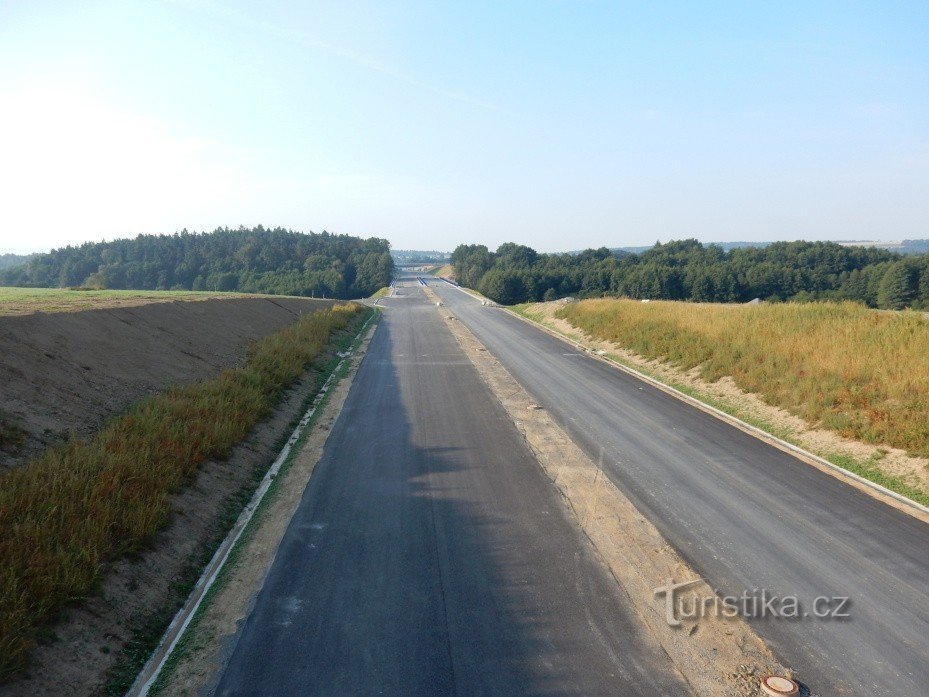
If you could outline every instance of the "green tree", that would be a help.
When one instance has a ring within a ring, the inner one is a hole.
[[[509,305],[528,301],[528,295],[526,285],[517,271],[494,268],[484,275],[479,290],[485,295],[502,304]]]
[[[173,235],[140,235],[135,238],[71,246],[23,259],[24,264],[0,272],[0,283],[34,287],[58,287],[76,285],[87,279],[95,284],[115,289],[152,289],[179,288],[199,290],[219,289],[269,293],[310,294],[324,289],[330,297],[347,298],[358,291],[354,287],[361,266],[360,283],[365,287],[387,285],[394,271],[387,240],[375,238],[363,239],[344,235],[301,233],[279,228],[269,229],[259,226],[254,228],[220,229],[202,234],[182,231]]]
[[[917,284],[918,280],[915,267],[907,260],[901,260],[889,266],[883,276],[878,287],[877,300],[878,307],[884,309],[899,310],[912,305],[917,296]]]

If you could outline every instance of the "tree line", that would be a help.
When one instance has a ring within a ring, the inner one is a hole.
[[[111,289],[232,291],[339,298],[364,297],[389,284],[395,271],[388,240],[321,233],[302,233],[280,228],[269,229],[259,226],[255,228],[220,228],[210,233],[181,232],[170,235],[140,235],[136,238],[69,246],[32,257],[27,263],[0,272],[0,284],[30,287],[82,287]]]
[[[27,263],[34,255],[21,255],[10,253],[0,254],[0,271],[19,265]]]
[[[485,245],[459,245],[450,256],[458,281],[503,304],[552,300],[568,296],[586,297],[611,295],[642,299],[661,299],[732,303],[747,302],[756,298],[771,301],[850,300],[885,309],[929,308],[929,254],[905,256],[884,249],[845,246],[830,242],[777,242],[761,248],[744,247],[727,250],[692,239],[661,244],[637,254],[600,248],[576,253],[542,254],[524,245],[505,243],[492,253]]]

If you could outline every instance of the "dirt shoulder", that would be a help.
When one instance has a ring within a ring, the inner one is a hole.
[[[243,539],[197,614],[150,694],[178,696],[208,694],[212,691],[231,652],[235,639],[274,560],[279,544],[300,501],[314,469],[321,456],[330,430],[340,412],[352,384],[352,379],[365,355],[376,324],[372,325],[349,361],[344,377],[331,388],[328,398],[319,409],[302,445],[288,468],[275,481],[256,516],[255,523]]]
[[[654,590],[672,580],[680,582],[698,579],[697,575],[632,504],[554,421],[545,410],[534,404],[527,392],[446,307],[440,310],[451,330],[485,381],[500,401],[537,457],[540,465],[563,496],[567,505],[620,586],[630,599],[644,628],[657,639],[676,667],[698,695],[753,696],[759,694],[759,678],[767,673],[789,674],[760,639],[741,618],[706,617],[697,623],[685,621],[681,627],[672,627],[666,622],[664,599],[655,597]],[[689,588],[701,597],[712,597],[713,591],[705,582],[700,581]],[[435,300],[434,294],[427,288],[426,293]]]
[[[243,360],[249,344],[292,323],[298,316],[331,306],[334,301],[288,298],[259,298],[253,297],[193,302],[163,302],[129,307],[19,316],[0,317],[0,425],[9,427],[18,436],[5,446],[0,437],[0,471],[20,465],[62,440],[89,438],[106,422],[140,399],[168,387],[209,378]]]
[[[555,314],[564,305],[564,301],[528,304],[521,314],[590,350],[643,373],[665,384],[689,394],[706,403],[777,437],[880,484],[887,485],[884,477],[891,478],[929,497],[929,459],[909,455],[906,451],[888,446],[873,445],[846,438],[832,431],[815,427],[784,409],[767,404],[760,396],[742,391],[729,376],[712,383],[699,376],[699,369],[684,371],[662,361],[649,360],[614,343],[592,337]],[[874,490],[867,488],[851,479],[846,481],[874,496]],[[880,497],[892,506],[901,507],[899,503],[888,497]],[[912,508],[900,508],[912,514]]]

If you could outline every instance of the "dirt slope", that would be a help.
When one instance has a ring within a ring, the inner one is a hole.
[[[20,464],[64,438],[87,438],[107,420],[125,410],[131,403],[166,386],[192,382],[211,376],[242,359],[248,344],[287,325],[298,316],[331,305],[333,301],[287,298],[235,298],[194,302],[171,302],[76,312],[0,317],[0,421],[13,424],[22,443],[0,449],[0,471]]]

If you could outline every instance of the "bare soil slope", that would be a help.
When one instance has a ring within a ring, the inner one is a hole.
[[[242,359],[248,344],[293,322],[300,315],[329,306],[333,301],[290,298],[234,298],[193,302],[167,302],[75,312],[0,317],[0,421],[13,425],[18,437],[0,451],[0,471],[22,463],[65,438],[87,438],[107,420],[121,413],[133,402],[167,386],[192,382],[211,376]]]

